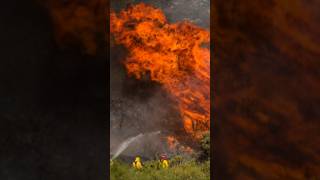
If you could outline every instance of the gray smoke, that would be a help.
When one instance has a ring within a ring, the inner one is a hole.
[[[168,20],[173,23],[180,21],[188,20],[201,27],[209,29],[210,25],[210,0],[111,0],[111,8],[117,12],[124,8],[129,4],[134,4],[143,2],[144,3],[152,5],[163,10]]]

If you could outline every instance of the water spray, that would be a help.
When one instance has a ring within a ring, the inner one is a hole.
[[[161,133],[160,131],[153,131],[155,132],[145,133],[146,134],[142,133],[141,133],[133,137],[130,137],[120,144],[116,151],[116,153],[112,156],[111,161],[118,157],[124,150],[128,148],[130,144],[147,135],[151,136],[153,135],[157,135]]]

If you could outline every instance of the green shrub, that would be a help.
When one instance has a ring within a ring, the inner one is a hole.
[[[200,154],[199,160],[203,161],[204,160],[209,160],[210,158],[210,132],[207,132],[207,134],[206,132],[200,142],[201,151]]]

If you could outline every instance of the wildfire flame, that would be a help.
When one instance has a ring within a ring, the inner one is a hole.
[[[187,21],[170,24],[161,10],[149,5],[141,3],[129,7],[118,14],[111,12],[110,19],[110,31],[114,36],[116,43],[122,45],[128,49],[129,53],[124,62],[128,74],[138,79],[148,77],[153,81],[161,83],[165,89],[172,97],[176,101],[182,117],[185,131],[195,138],[200,138],[205,131],[209,130],[210,126],[210,50],[203,45],[210,43],[210,35],[208,31],[193,24]]]

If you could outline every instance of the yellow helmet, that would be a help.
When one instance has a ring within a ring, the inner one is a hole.
[[[140,161],[141,160],[139,156],[138,155],[135,159],[135,161]]]

